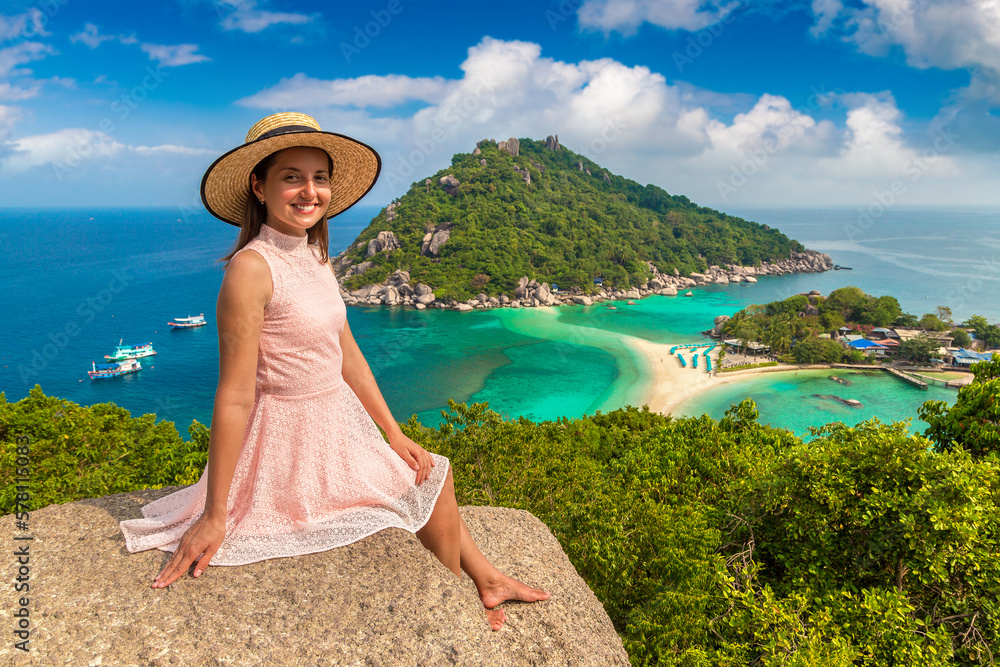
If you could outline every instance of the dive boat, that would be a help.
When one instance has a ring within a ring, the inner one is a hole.
[[[155,355],[156,351],[152,347],[152,342],[140,345],[130,346],[126,346],[122,345],[122,338],[120,341],[115,351],[112,355],[105,355],[105,359],[111,361],[119,361],[127,359],[141,358]]]
[[[168,325],[174,328],[190,328],[203,326],[207,324],[203,314],[199,314],[198,316],[191,316],[180,318],[174,318],[173,321],[168,322]]]
[[[99,366],[92,362],[92,370],[87,372],[91,379],[99,379],[116,377],[141,370],[141,363],[135,359],[127,359],[110,364],[105,364]]]

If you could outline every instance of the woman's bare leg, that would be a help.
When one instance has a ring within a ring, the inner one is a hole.
[[[429,550],[449,569],[457,576],[461,577],[461,532],[459,523],[456,519],[459,515],[452,474],[450,467],[444,485],[430,517],[424,526],[416,534],[421,543]]]
[[[458,511],[452,475],[450,468],[445,484],[429,520],[417,534],[423,545],[434,553],[444,565],[458,576],[463,569],[474,582],[484,605],[487,609],[487,616],[493,630],[499,630],[506,619],[503,609],[491,609],[507,600],[531,602],[547,599],[551,594],[540,589],[530,587],[500,572],[486,558],[477,547]]]

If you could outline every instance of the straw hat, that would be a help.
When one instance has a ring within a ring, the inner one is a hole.
[[[381,159],[374,149],[350,137],[322,130],[316,120],[305,114],[294,112],[283,112],[268,116],[254,125],[248,133],[244,144],[224,154],[211,165],[202,179],[201,190],[202,201],[212,215],[228,223],[240,226],[245,216],[247,198],[250,192],[250,175],[255,166],[268,155],[289,147],[309,146],[323,150],[332,158],[333,170],[331,177],[331,200],[326,216],[330,218],[348,209],[364,196],[374,186],[381,168]]]

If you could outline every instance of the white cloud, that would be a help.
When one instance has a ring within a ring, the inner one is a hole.
[[[744,0],[586,0],[578,10],[578,20],[581,27],[599,30],[608,33],[616,31],[628,36],[635,33],[639,25],[646,22],[668,29],[699,30],[724,18],[744,4]]]
[[[16,68],[20,65],[39,60],[48,55],[54,54],[55,50],[50,46],[37,42],[23,42],[11,47],[0,49],[0,78],[7,78],[11,76],[30,75],[30,70]]]
[[[114,35],[100,35],[98,26],[92,23],[86,23],[82,31],[71,36],[70,41],[74,43],[82,43],[95,50],[102,43],[108,41],[113,41],[118,38]]]
[[[21,65],[38,60],[56,52],[50,46],[37,42],[22,42],[14,46],[0,49],[0,102],[8,101],[17,101],[35,97],[41,89],[41,82],[30,78],[31,70],[17,67]],[[13,78],[19,78],[16,83],[9,82]]]
[[[8,173],[17,173],[36,167],[52,164],[70,165],[70,169],[83,160],[95,157],[109,157],[118,153],[124,147],[106,134],[81,128],[66,128],[49,134],[29,136],[7,142],[3,145],[12,152],[3,158],[3,170]]]
[[[144,43],[140,47],[149,57],[165,66],[181,66],[201,62],[212,60],[203,54],[196,53],[199,47],[195,44],[163,45]]]
[[[134,146],[123,144],[104,133],[83,128],[66,128],[55,132],[19,138],[2,144],[6,154],[2,160],[2,171],[7,174],[24,172],[33,168],[49,166],[61,173],[66,173],[85,163],[115,157],[127,152],[145,156],[157,155],[192,156],[204,156],[215,155],[218,151],[167,144],[152,146]],[[3,125],[3,107],[0,107],[0,129]]]
[[[323,80],[312,78],[300,73],[290,78],[281,80],[278,84],[239,101],[240,105],[269,109],[285,109],[295,107],[338,106],[373,107],[391,107],[410,101],[438,102],[443,98],[451,84],[441,77],[426,78],[422,77],[415,78],[399,75],[378,76],[370,75],[349,79]]]
[[[919,162],[936,137],[911,128],[889,95],[819,93],[804,108],[794,108],[786,98],[775,95],[726,97],[670,83],[657,72],[607,59],[571,63],[545,58],[538,44],[487,38],[469,50],[460,78],[436,82],[432,95],[418,92],[425,81],[400,75],[326,81],[297,75],[242,101],[247,106],[308,109],[325,128],[371,142],[382,153],[385,167],[374,197],[386,199],[400,195],[413,181],[446,166],[453,152],[469,152],[480,138],[529,137],[539,139],[557,132],[563,145],[641,183],[653,183],[707,205],[726,203],[841,204],[868,201],[873,186],[914,173],[914,164],[920,164],[920,189],[913,188],[907,201],[918,204],[955,191],[956,178],[961,174],[965,198],[997,173],[994,167],[971,173],[971,160],[960,160],[951,144],[931,162]],[[730,193],[719,189],[741,168],[748,173]],[[414,113],[409,107],[416,100],[425,104]]]
[[[0,39],[7,40],[16,40],[17,38],[28,39],[47,36],[52,34],[44,30],[45,18],[40,9],[34,8],[21,14],[10,16],[0,15]]]
[[[15,124],[22,116],[22,111],[19,107],[13,106],[0,105],[0,142],[6,140],[10,135]]]
[[[248,33],[258,33],[274,25],[284,24],[297,25],[309,23],[313,17],[306,14],[291,12],[276,12],[259,9],[255,0],[220,0],[217,4],[221,11],[230,11],[222,20],[221,25],[226,30],[236,30]]]
[[[130,150],[142,155],[150,155],[161,154],[174,155],[197,156],[216,156],[218,151],[208,149],[180,146],[169,144],[154,146],[127,146],[126,149]]]
[[[835,34],[868,55],[885,56],[895,48],[900,48],[909,65],[916,68],[969,69],[972,73],[972,83],[965,92],[971,96],[1000,102],[1000,90],[996,83],[1000,65],[1000,3],[996,0],[864,0],[864,6],[843,6],[835,0],[817,0],[812,4],[817,21],[814,32]]]
[[[843,9],[843,3],[839,0],[813,0],[812,5],[812,10],[816,20],[815,24],[810,31],[812,35],[818,37],[824,35],[832,26]]]

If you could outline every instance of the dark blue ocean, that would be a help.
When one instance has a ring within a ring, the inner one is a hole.
[[[695,300],[653,296],[631,310],[608,311],[597,307],[560,308],[551,319],[535,324],[508,311],[462,313],[363,308],[349,309],[351,327],[397,420],[415,414],[426,423],[437,423],[448,399],[469,402],[486,400],[502,414],[540,419],[582,415],[635,402],[636,357],[610,341],[607,334],[626,334],[660,342],[694,342],[716,314],[729,314],[751,303],[763,303],[803,291],[857,285],[869,293],[896,295],[905,309],[919,315],[950,304],[957,321],[975,313],[1000,321],[1000,211],[993,209],[929,210],[893,209],[862,230],[857,224],[858,212],[847,209],[743,209],[730,212],[776,227],[854,270],[763,279],[753,286],[716,286],[697,290]],[[85,404],[111,401],[137,414],[152,412],[185,430],[193,418],[209,423],[218,369],[214,307],[223,272],[218,261],[235,241],[236,229],[200,213],[165,207],[161,209],[0,209],[0,246],[5,251],[0,273],[7,326],[0,329],[0,389],[9,401],[20,400],[37,383],[45,393]],[[126,344],[153,343],[158,355],[143,360],[142,372],[111,380],[92,381],[85,373],[122,339]],[[378,211],[370,207],[354,209],[337,218],[330,232],[333,254],[346,247]],[[176,332],[165,325],[169,319],[205,312],[209,326]],[[817,424],[830,419],[819,411]]]

